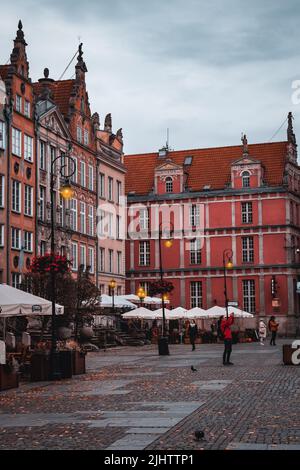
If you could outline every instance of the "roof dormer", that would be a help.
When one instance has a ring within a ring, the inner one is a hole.
[[[263,185],[263,167],[260,161],[252,157],[250,157],[248,147],[248,141],[245,133],[242,137],[242,158],[236,161],[231,164],[231,187],[237,189],[244,189],[255,188],[259,187]]]
[[[160,195],[165,194],[180,193],[183,191],[184,179],[184,171],[182,166],[176,164],[169,158],[165,159],[155,170],[154,181],[154,193]]]

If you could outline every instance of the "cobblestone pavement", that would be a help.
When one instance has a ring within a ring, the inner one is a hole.
[[[96,353],[89,353],[87,357],[88,374],[57,382],[23,383],[18,389],[0,392],[0,449],[127,449],[183,450],[202,449],[300,449],[300,367],[282,365],[282,350],[280,341],[277,347],[261,346],[257,343],[235,345],[232,357],[235,366],[224,367],[221,362],[223,345],[199,345],[193,353],[189,345],[170,345],[170,356],[158,356],[157,346],[131,347],[117,348]],[[195,441],[194,431],[198,429],[204,431],[204,440]],[[191,364],[196,368],[196,372],[191,372]]]

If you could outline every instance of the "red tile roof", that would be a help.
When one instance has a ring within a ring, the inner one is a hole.
[[[225,147],[187,150],[175,151],[169,152],[169,156],[175,164],[183,165],[186,156],[193,156],[193,160],[188,172],[187,186],[193,191],[199,191],[203,190],[204,185],[211,185],[211,189],[223,189],[230,181],[231,163],[242,158],[242,145]],[[127,171],[126,180],[126,195],[130,192],[134,192],[138,195],[145,195],[150,193],[154,185],[154,172],[156,167],[163,163],[163,159],[158,157],[158,153],[150,153],[146,154],[125,155],[125,166]],[[265,177],[266,183],[270,186],[277,186],[282,184],[287,148],[287,142],[254,144],[248,145],[249,157],[257,160],[261,162],[265,169]]]
[[[69,101],[73,90],[74,80],[64,80],[52,82],[49,86],[52,92],[54,102],[57,104],[60,110],[64,116],[68,116],[69,105]],[[34,91],[37,95],[41,92],[43,87],[43,83],[33,83]]]

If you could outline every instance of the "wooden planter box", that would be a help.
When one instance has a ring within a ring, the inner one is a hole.
[[[299,349],[299,345],[297,349],[293,349],[292,346],[293,345],[283,345],[283,361],[284,365],[300,365],[300,364],[294,364],[292,361],[292,356],[294,352],[298,349]],[[299,355],[298,358],[300,356],[300,352],[299,351]]]
[[[78,375],[87,373],[86,372],[86,365],[85,361],[86,357],[86,353],[78,351],[73,351],[72,356],[72,365],[73,375]]]
[[[9,371],[6,366],[1,364],[0,367],[0,391],[1,391],[19,387],[19,377],[18,373],[13,371]]]
[[[35,353],[31,356],[30,373],[30,379],[32,382],[41,381],[48,381],[50,378],[50,356],[49,354],[41,353]]]
[[[71,378],[73,373],[73,351],[69,350],[63,350],[59,351],[59,361],[61,377],[63,379],[67,378]]]

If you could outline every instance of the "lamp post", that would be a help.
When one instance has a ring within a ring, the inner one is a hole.
[[[54,213],[55,175],[55,162],[60,161],[61,163],[59,175],[64,178],[64,182],[60,187],[59,191],[62,197],[67,200],[72,198],[74,192],[70,183],[70,179],[75,172],[76,168],[76,164],[73,158],[63,153],[51,161],[50,174],[50,190],[51,212],[51,256],[54,261],[55,251],[55,217]],[[56,273],[54,269],[51,269],[51,291],[52,313],[52,334],[50,364],[51,371],[50,372],[50,376],[51,380],[57,380],[61,378],[59,359],[57,348],[56,321],[56,314],[55,310],[56,298]]]
[[[226,316],[227,320],[228,318],[228,302],[227,289],[226,270],[228,269],[232,269],[233,267],[232,256],[233,258],[233,251],[230,249],[225,249],[223,252],[223,263],[224,283],[224,292],[225,300]]]
[[[168,341],[168,337],[165,335],[166,329],[165,306],[165,301],[166,299],[165,294],[162,294],[162,312],[163,316],[162,329],[162,335],[160,336],[158,341],[159,355],[169,355]],[[162,223],[160,223],[159,228],[159,256],[160,274],[160,278],[162,284],[163,282],[163,276],[162,253]],[[169,238],[164,241],[164,246],[167,248],[171,248],[173,244],[173,240]],[[174,230],[173,223],[172,226],[172,234]]]
[[[109,284],[110,290],[111,288],[112,298],[112,310],[114,313],[114,306],[115,308],[114,301],[114,294],[116,285],[116,281],[113,279],[112,279]]]

